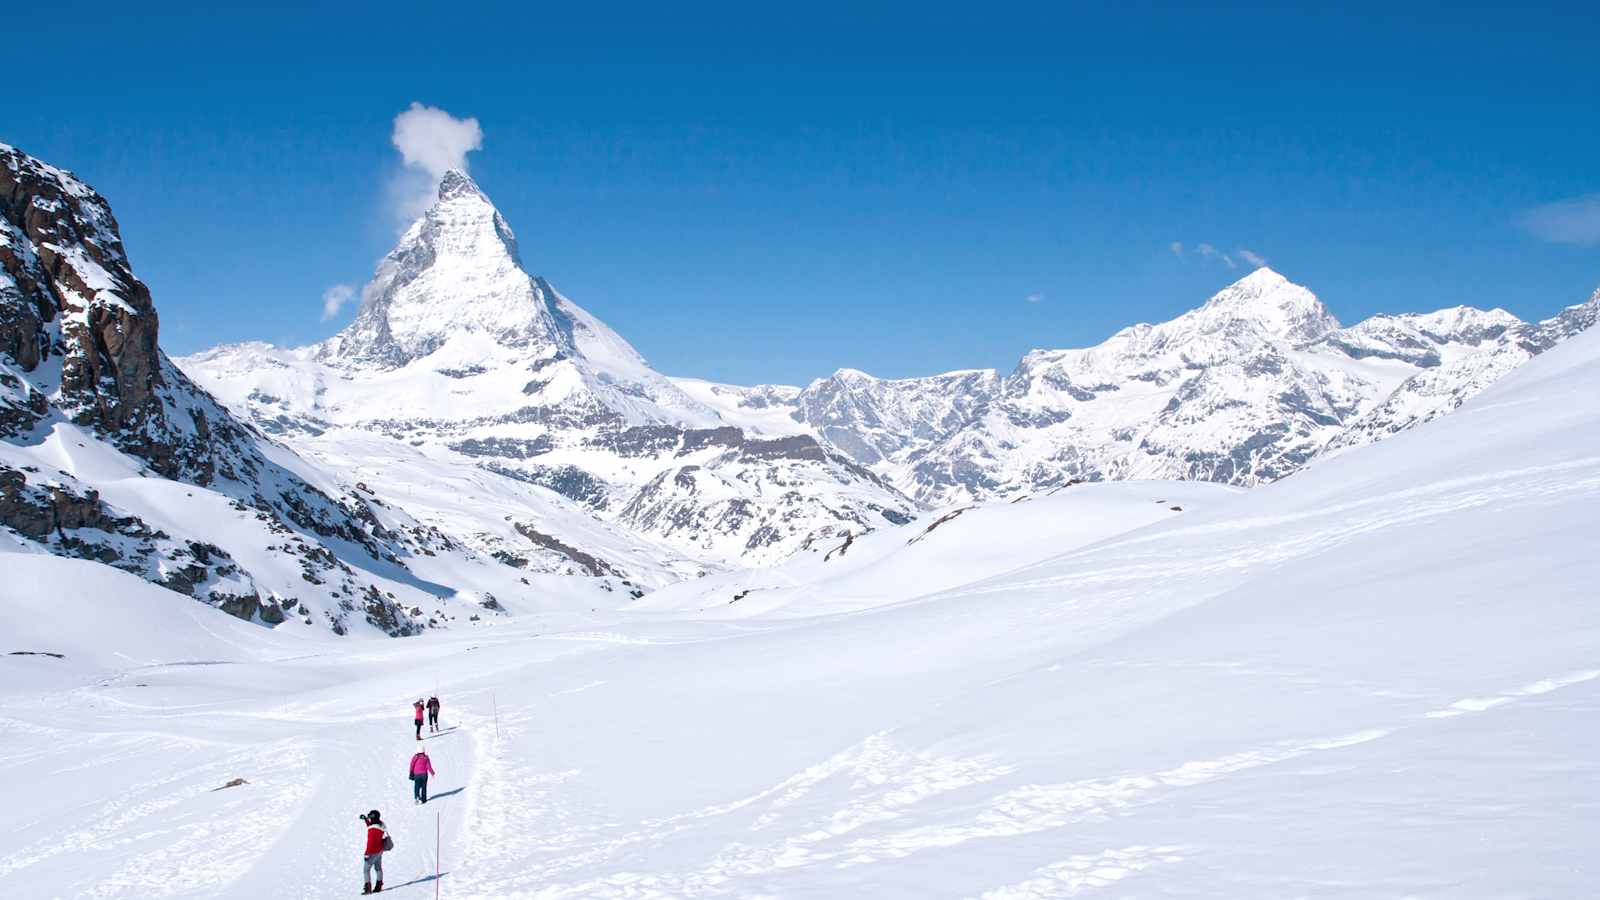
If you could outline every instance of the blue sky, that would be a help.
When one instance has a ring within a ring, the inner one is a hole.
[[[1470,303],[1543,318],[1600,287],[1600,48],[1591,7],[1529,5],[1474,11],[1409,4],[1303,12],[1129,4],[1116,8],[857,4],[849,13],[755,4],[606,10],[606,20],[567,8],[384,5],[336,10],[167,12],[91,5],[9,21],[11,47],[31,47],[13,70],[0,139],[81,174],[112,200],[138,274],[153,287],[167,350],[180,354],[234,339],[300,344],[332,334],[354,311],[324,322],[322,294],[331,284],[364,282],[396,234],[389,186],[402,166],[390,140],[393,118],[415,100],[479,120],[484,136],[470,169],[517,230],[527,265],[618,329],[662,371],[739,382],[803,382],[845,365],[892,377],[987,365],[1008,371],[1029,348],[1093,344],[1125,324],[1177,315],[1247,270],[1246,249],[1317,292],[1342,320]]]

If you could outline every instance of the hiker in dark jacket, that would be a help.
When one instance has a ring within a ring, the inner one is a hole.
[[[416,730],[416,740],[422,740],[421,735],[424,719],[424,702],[420,699],[414,703],[414,723]]]
[[[381,892],[383,888],[382,856],[388,843],[386,829],[378,810],[373,810],[359,818],[366,824],[366,840],[363,853],[363,872],[364,884],[362,894]],[[372,874],[376,874],[376,886],[372,882]]]
[[[440,702],[437,696],[431,696],[428,700],[426,705],[428,716],[428,721],[430,728],[430,732],[438,732],[438,726],[440,706]]]

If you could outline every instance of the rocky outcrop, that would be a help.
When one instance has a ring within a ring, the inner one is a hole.
[[[583,573],[592,576],[620,576],[621,574],[609,563],[577,548],[568,545],[553,536],[541,532],[529,524],[518,523],[515,527],[517,531],[538,547],[555,552],[578,566]]]
[[[133,527],[138,520],[116,518],[109,514],[103,505],[97,491],[89,490],[80,495],[60,486],[37,487],[30,485],[24,472],[0,465],[0,524],[34,540],[42,540],[54,535],[65,536],[63,531],[90,528],[108,531],[125,531]],[[137,523],[143,533],[148,534],[150,530]]]
[[[0,144],[0,324],[0,348],[23,372],[31,372],[51,356],[60,356],[60,393],[57,403],[78,422],[92,425],[103,434],[127,437],[140,431],[150,434],[153,446],[172,434],[159,393],[164,373],[157,342],[158,320],[148,289],[132,275],[114,216],[104,198],[71,175]]]
[[[147,477],[167,479],[219,493],[237,512],[252,514],[269,533],[294,536],[271,550],[303,562],[334,555],[322,540],[377,562],[400,566],[404,548],[359,496],[336,501],[273,458],[262,435],[243,425],[171,363],[159,347],[159,319],[148,288],[133,274],[112,210],[104,198],[74,175],[0,144],[0,440],[31,434],[35,440],[101,441],[138,461]],[[0,523],[54,553],[105,562],[266,625],[285,620],[275,600],[263,599],[246,571],[223,549],[197,534],[172,536],[148,528],[135,515],[110,513],[94,487],[62,472],[43,483],[16,469],[0,468]],[[365,580],[346,565],[338,590]]]

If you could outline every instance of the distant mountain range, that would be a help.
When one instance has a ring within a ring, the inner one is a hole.
[[[624,339],[526,268],[511,227],[466,173],[448,172],[431,207],[381,262],[352,324],[326,342],[292,350],[259,343],[227,345],[171,362],[159,349],[155,305],[128,263],[108,204],[70,174],[0,144],[0,552],[42,552],[98,559],[264,624],[320,621],[339,633],[363,622],[395,636],[551,603],[614,603],[673,582],[724,569],[763,566],[952,504],[1015,498],[1081,480],[1176,478],[1249,486],[1289,476],[1324,454],[1347,451],[1451,411],[1519,364],[1596,322],[1600,294],[1546,322],[1526,323],[1501,310],[1454,309],[1371,319],[1343,328],[1310,291],[1263,267],[1171,322],[1130,326],[1092,349],[1031,351],[1009,375],[986,369],[891,381],[846,369],[802,387],[725,385],[658,374]]]
[[[926,506],[1007,498],[1076,480],[1159,478],[1212,481],[1249,486],[1288,476],[1323,453],[1365,444],[1448,412],[1530,357],[1593,324],[1600,315],[1600,293],[1544,322],[1526,324],[1506,311],[1458,307],[1425,314],[1383,315],[1343,328],[1312,292],[1262,267],[1219,292],[1202,306],[1161,325],[1134,324],[1093,348],[1031,351],[1007,376],[988,369],[889,381],[847,368],[802,388],[775,386],[746,388],[681,379],[678,383],[730,421],[752,428],[792,428],[817,437]]]

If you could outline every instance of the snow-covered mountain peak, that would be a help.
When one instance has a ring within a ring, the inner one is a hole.
[[[1180,318],[1193,320],[1212,326],[1246,322],[1256,325],[1269,337],[1294,343],[1314,340],[1340,327],[1338,321],[1309,289],[1294,283],[1270,268],[1263,266],[1218,292],[1199,310]]]
[[[448,169],[441,178],[438,189],[438,199],[442,201],[454,198],[458,196],[474,196],[488,203],[487,197],[472,178],[464,171],[457,169]]]
[[[522,266],[514,232],[489,199],[466,174],[452,169],[441,180],[437,202],[408,229],[393,250],[381,261],[374,276],[362,293],[362,303],[354,323],[318,348],[318,358],[339,365],[394,369],[433,353],[455,336],[480,334],[505,347],[517,348],[530,357],[547,357],[568,349],[547,298]]]
[[[880,380],[871,374],[859,369],[848,367],[838,368],[828,379],[817,379],[818,382],[825,381],[832,381],[845,384],[860,384],[875,383]]]

